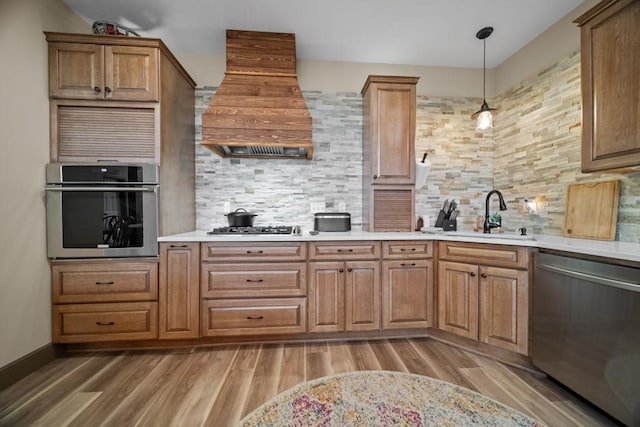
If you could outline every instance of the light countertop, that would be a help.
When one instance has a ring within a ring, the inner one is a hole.
[[[487,237],[481,233],[463,232],[450,232],[435,234],[416,232],[368,232],[362,231],[340,232],[321,232],[316,235],[310,235],[307,230],[301,235],[258,235],[254,234],[232,235],[210,235],[203,231],[194,231],[185,233],[159,237],[158,242],[258,242],[333,241],[376,240],[382,241],[407,240],[459,241],[481,243],[488,243],[549,249],[637,262],[640,262],[640,243],[578,239],[559,236],[545,235],[535,235],[524,238],[511,234],[497,234]]]

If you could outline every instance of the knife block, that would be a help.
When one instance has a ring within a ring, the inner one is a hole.
[[[442,225],[443,231],[457,231],[457,220],[451,220],[445,219],[442,221]]]

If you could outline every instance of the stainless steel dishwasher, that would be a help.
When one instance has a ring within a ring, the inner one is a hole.
[[[640,426],[640,267],[617,265],[550,253],[537,253],[535,259],[535,274],[533,292],[532,357],[535,366],[568,387],[620,421],[630,426]]]

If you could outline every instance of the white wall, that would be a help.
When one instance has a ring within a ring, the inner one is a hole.
[[[48,71],[47,45],[43,31],[88,32],[90,28],[60,0],[0,0],[0,94],[0,142],[1,146],[0,165],[0,243],[0,368],[5,365],[51,342],[51,298],[50,275],[45,246],[44,169],[49,157],[49,140]]]

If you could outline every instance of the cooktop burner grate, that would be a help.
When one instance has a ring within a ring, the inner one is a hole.
[[[275,234],[291,234],[293,227],[291,226],[260,226],[256,227],[225,227],[215,228],[211,231],[207,232],[207,234]]]

